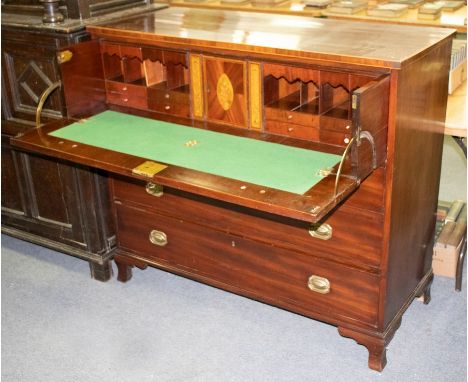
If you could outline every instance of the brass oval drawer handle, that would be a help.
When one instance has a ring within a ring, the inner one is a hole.
[[[322,294],[328,294],[330,291],[330,284],[329,280],[323,277],[313,275],[309,277],[308,282],[308,288],[312,291]]]
[[[147,193],[153,196],[160,197],[163,195],[163,187],[162,185],[150,182],[146,185],[145,189]]]
[[[324,224],[312,224],[311,228],[309,229],[309,233],[312,237],[317,238],[323,240],[328,240],[332,238],[333,231],[332,227],[328,224],[326,223],[322,223]]]
[[[163,246],[167,245],[168,241],[167,236],[163,231],[153,230],[152,230],[149,235],[149,239],[152,244],[159,246]]]

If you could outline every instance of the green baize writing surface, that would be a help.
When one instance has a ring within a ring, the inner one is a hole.
[[[235,136],[131,115],[108,110],[83,121],[77,122],[52,132],[52,136],[80,143],[141,157],[146,159],[182,167],[298,194],[303,194],[323,178],[317,173],[321,169],[333,167],[341,160],[340,156],[253,139]],[[190,141],[197,141],[194,145],[186,145]]]

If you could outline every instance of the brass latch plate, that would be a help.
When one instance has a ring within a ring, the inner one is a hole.
[[[155,162],[151,161],[146,161],[144,162],[138,166],[132,169],[132,173],[138,175],[140,175],[151,178],[152,177],[156,174],[168,167],[167,166],[160,163]]]

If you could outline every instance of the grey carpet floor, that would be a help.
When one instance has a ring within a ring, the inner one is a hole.
[[[436,277],[432,289],[432,302],[426,306],[417,300],[411,305],[387,351],[388,363],[382,374],[367,369],[367,350],[353,341],[340,336],[335,327],[154,269],[136,270],[133,279],[127,284],[120,283],[114,278],[106,283],[90,280],[87,262],[2,235],[2,382],[75,381],[117,382],[172,381],[213,382],[224,381],[414,381],[467,381],[467,317],[466,278],[461,293],[455,292],[453,279]]]

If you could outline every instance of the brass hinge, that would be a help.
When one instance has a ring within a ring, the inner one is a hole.
[[[354,94],[352,96],[352,109],[357,109],[357,96],[358,95]]]

